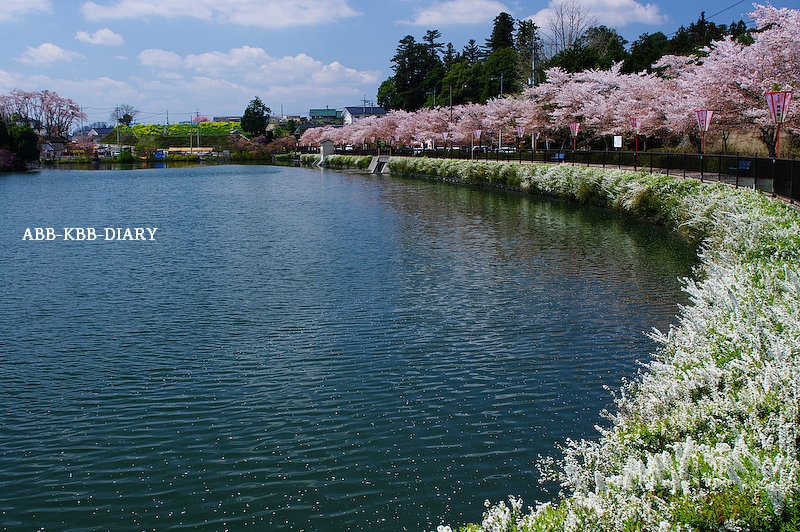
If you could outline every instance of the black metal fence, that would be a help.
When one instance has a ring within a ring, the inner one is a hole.
[[[522,163],[529,162],[580,165],[631,170],[638,170],[706,181],[721,181],[736,187],[747,187],[784,197],[792,201],[800,201],[800,160],[736,155],[653,152],[562,150],[520,150],[448,149],[423,150],[422,149],[393,149],[392,155],[516,162]],[[346,153],[376,154],[374,150],[370,152],[350,151]]]

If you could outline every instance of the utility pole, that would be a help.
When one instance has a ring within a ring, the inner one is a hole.
[[[531,86],[535,86],[539,84],[539,75],[538,71],[539,53],[537,39],[534,33],[534,37],[532,40],[532,67]]]
[[[449,104],[450,118],[450,122],[452,122],[453,105],[452,104],[452,85],[450,85],[449,88]]]

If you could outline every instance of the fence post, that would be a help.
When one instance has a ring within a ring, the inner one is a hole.
[[[683,167],[683,177],[685,180],[686,176],[686,163],[687,155],[684,151],[683,158],[684,162]]]
[[[705,167],[704,162],[705,162],[704,158],[704,154],[700,153],[700,179],[701,183],[704,182],[704,171]]]

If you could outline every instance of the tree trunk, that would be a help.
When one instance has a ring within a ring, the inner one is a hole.
[[[776,157],[776,127],[773,125],[769,126],[765,126],[760,128],[761,134],[761,138],[768,150],[769,157]]]

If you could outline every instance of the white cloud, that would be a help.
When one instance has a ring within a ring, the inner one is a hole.
[[[148,49],[141,52],[138,56],[139,62],[143,65],[153,67],[157,69],[170,70],[178,67],[182,65],[182,58],[176,53],[158,49]]]
[[[8,72],[4,70],[0,70],[0,91],[6,92],[18,87],[18,83],[17,78],[13,74]]]
[[[77,40],[91,44],[114,46],[119,46],[123,44],[124,40],[122,36],[113,32],[113,31],[108,28],[105,28],[98,30],[93,34],[82,31],[77,32],[75,37]]]
[[[658,25],[666,22],[667,16],[661,12],[658,6],[652,3],[642,4],[634,0],[590,0],[586,2],[597,18],[599,23],[612,27],[618,26],[623,27],[635,23]]]
[[[215,20],[246,26],[277,28],[314,25],[333,23],[340,19],[360,15],[349,5],[348,0],[305,0],[301,2],[287,2],[283,0],[231,0],[224,2],[217,0],[172,0],[168,3],[161,0],[118,0],[112,3],[89,1],[84,3],[80,9],[87,20],[123,19],[180,18],[188,17],[204,20]]]
[[[146,50],[139,54],[139,63],[152,70],[152,74],[139,83],[155,101],[173,101],[169,109],[177,109],[174,103],[179,98],[212,108],[215,114],[240,113],[254,94],[270,105],[286,104],[295,105],[299,100],[326,101],[333,97],[359,101],[366,91],[372,91],[381,78],[380,71],[351,69],[337,61],[326,64],[304,53],[276,58],[271,56],[263,48],[244,46],[226,51],[216,51],[182,57],[173,52],[157,49]],[[305,112],[308,110],[291,108],[293,112]]]
[[[232,49],[228,52],[221,52],[217,51],[199,54],[190,54],[183,60],[186,68],[208,75],[217,76],[222,76],[232,73],[245,73],[254,68],[263,68],[264,64],[269,64],[275,61],[263,49],[256,47],[245,46]]]
[[[64,49],[52,43],[44,43],[35,48],[31,47],[27,47],[26,51],[21,54],[17,59],[21,63],[37,65],[49,65],[59,63],[69,62],[73,60],[83,58],[81,54]]]
[[[51,11],[52,7],[50,0],[4,0],[2,8],[0,8],[0,22],[5,21],[17,20],[22,15],[32,12],[40,11],[45,12]]]
[[[194,75],[212,78],[240,79],[254,85],[270,85],[277,83],[288,85],[312,81],[326,85],[335,85],[370,84],[378,81],[380,73],[376,71],[362,71],[346,67],[338,62],[326,64],[303,53],[279,58],[271,57],[263,48],[245,46],[224,52],[217,51],[200,54],[191,54],[183,58],[172,52],[155,49],[145,50],[139,54],[139,60],[142,65],[151,67],[156,70],[166,70],[173,71],[182,70]]]
[[[658,25],[666,22],[667,16],[661,12],[658,6],[652,3],[642,4],[635,0],[580,0],[579,5],[595,18],[597,24],[617,29],[636,23]],[[551,1],[547,7],[528,17],[541,27],[546,29],[548,17],[553,13],[552,6],[558,2]]]
[[[372,72],[359,71],[355,69],[349,68],[336,61],[326,65],[312,73],[312,81],[319,84],[327,86],[344,84],[357,85],[361,85],[375,82],[377,80],[376,73]]]
[[[431,27],[468,24],[480,24],[491,22],[500,12],[510,12],[509,8],[504,4],[495,0],[451,0],[435,3],[417,12],[413,19],[400,22],[420,26]]]

